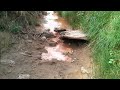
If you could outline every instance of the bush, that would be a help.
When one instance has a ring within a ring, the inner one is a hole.
[[[0,11],[0,55],[9,48],[10,48],[10,47],[12,44],[12,40],[13,40],[12,36],[13,34],[17,34],[23,30],[24,28],[29,27],[30,27],[30,28],[35,26],[38,22],[39,20],[39,16],[40,16],[42,12],[40,11]]]
[[[36,23],[37,23],[39,19],[38,20],[39,14],[42,12],[38,11],[1,11],[0,14],[0,31],[8,31],[13,33],[17,33],[21,31],[21,30],[27,26],[31,25],[32,26],[36,25]]]

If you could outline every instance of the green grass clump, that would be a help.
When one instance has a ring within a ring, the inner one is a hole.
[[[97,71],[94,73],[96,73],[95,78],[115,79],[120,78],[120,12],[118,11],[74,11],[71,12],[67,11],[61,11],[60,14],[67,19],[74,28],[81,28],[86,32],[88,33],[88,37],[90,38],[91,46],[93,52],[93,56],[95,63],[97,67]]]
[[[20,31],[27,26],[34,26],[38,21],[38,17],[41,12],[37,11],[1,11],[0,14],[0,31],[5,31],[15,33],[21,32]]]

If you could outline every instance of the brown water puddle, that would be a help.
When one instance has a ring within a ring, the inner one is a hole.
[[[57,44],[55,47],[52,47],[48,46],[44,48],[46,49],[48,53],[42,53],[42,59],[45,60],[51,60],[55,59],[61,61],[65,61],[72,62],[72,61],[71,57],[67,56],[66,53],[68,53],[72,54],[73,51],[71,47],[68,45],[64,43],[63,42],[59,37],[59,34],[55,32],[54,31],[55,28],[59,28],[70,29],[70,27],[67,21],[66,21],[62,18],[58,16],[58,14],[51,11],[49,11],[47,16],[45,18],[47,22],[47,23],[44,24],[44,28],[46,29],[50,29],[50,33],[51,32],[56,36],[55,38],[51,38],[50,40],[58,43]]]

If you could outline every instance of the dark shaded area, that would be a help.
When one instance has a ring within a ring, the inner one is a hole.
[[[89,44],[89,41],[85,40],[80,39],[82,40],[75,39],[71,39],[63,38],[61,39],[65,42],[63,43],[70,44],[72,46],[79,46]]]
[[[65,29],[54,28],[56,29],[54,31],[59,33],[67,30]]]

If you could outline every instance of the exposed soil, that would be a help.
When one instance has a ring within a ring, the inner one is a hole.
[[[36,29],[36,33],[38,33],[39,34],[35,36],[34,35],[34,39],[27,35],[27,34],[20,36],[22,37],[19,42],[14,45],[8,52],[2,54],[1,61],[6,61],[0,63],[0,79],[19,79],[21,74],[23,74],[23,79],[89,79],[93,78],[92,69],[92,61],[91,52],[89,46],[89,42],[82,40],[67,40],[69,39],[63,40],[59,40],[59,38],[57,37],[46,37],[46,35],[38,35],[45,30],[45,28],[40,26],[37,26]],[[61,28],[70,28],[69,24],[62,18],[58,17],[60,18],[55,21],[62,23]],[[54,52],[53,50],[57,45],[60,46],[59,50],[56,55],[52,54],[50,54]],[[58,59],[57,55],[58,55],[60,59]],[[46,57],[43,56],[46,55]],[[63,57],[63,58],[60,57],[64,56]],[[51,60],[50,58],[51,55]],[[47,59],[44,58],[49,58]],[[11,63],[10,61],[11,59]]]

